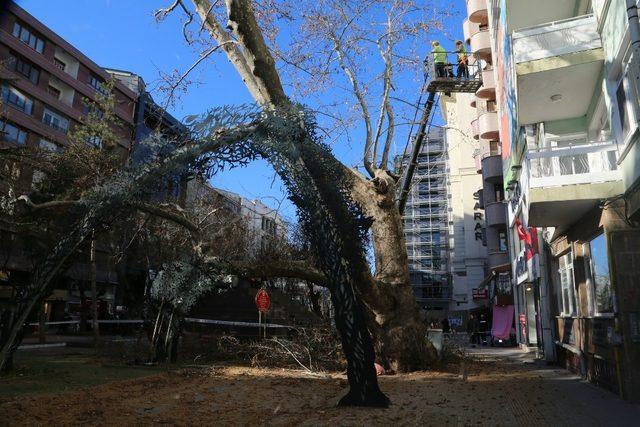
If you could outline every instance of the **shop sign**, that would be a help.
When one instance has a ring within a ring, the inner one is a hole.
[[[517,284],[521,284],[527,280],[529,276],[528,273],[527,262],[525,258],[525,251],[524,249],[519,253],[515,263],[515,276],[517,280]]]
[[[474,300],[481,300],[488,299],[488,290],[485,288],[480,289],[478,288],[473,288],[472,291],[472,296]]]
[[[500,295],[512,295],[511,280],[509,273],[500,273],[497,278],[496,283],[497,293]]]
[[[515,265],[515,275],[517,282],[515,283],[520,284],[526,281],[534,281],[538,276],[538,266],[539,254],[532,255],[534,256],[528,260],[526,258],[526,249],[523,249],[518,255],[517,259],[514,261]]]
[[[483,215],[481,211],[479,197],[479,192],[474,192],[473,196],[476,201],[474,208],[474,223],[475,221],[474,231],[475,241],[483,241],[483,234],[482,230],[483,228],[482,224],[483,220]]]

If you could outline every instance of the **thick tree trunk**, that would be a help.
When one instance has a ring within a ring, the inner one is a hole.
[[[374,315],[375,323],[371,328],[375,333],[377,353],[388,369],[407,371],[426,369],[435,359],[435,352],[426,339],[426,327],[419,310],[410,284],[407,255],[401,218],[396,201],[396,180],[385,171],[377,169],[373,180],[367,180],[355,172],[353,174],[352,197],[362,208],[366,215],[373,220],[371,227],[375,261],[375,285],[365,284],[357,289]]]

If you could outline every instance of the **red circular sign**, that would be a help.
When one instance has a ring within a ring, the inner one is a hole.
[[[270,299],[268,294],[265,290],[261,289],[260,289],[256,295],[255,300],[256,305],[257,309],[261,312],[267,312],[270,306]]]

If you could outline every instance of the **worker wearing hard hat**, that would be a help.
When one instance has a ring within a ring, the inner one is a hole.
[[[432,41],[432,54],[435,67],[436,77],[447,77],[447,54],[446,50],[442,47],[438,41]]]
[[[457,73],[456,78],[469,78],[468,62],[468,57],[466,49],[464,43],[459,39],[456,43],[457,65]]]

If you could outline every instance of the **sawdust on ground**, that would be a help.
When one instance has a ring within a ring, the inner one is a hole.
[[[2,398],[0,402],[0,424],[15,425],[136,425],[157,424],[190,425],[427,425],[510,424],[514,419],[505,418],[504,408],[520,396],[535,405],[551,404],[554,398],[533,371],[520,366],[473,362],[467,367],[467,380],[458,372],[422,372],[380,377],[381,388],[393,401],[389,409],[337,408],[336,402],[348,389],[346,377],[339,373],[317,376],[294,370],[268,369],[234,366],[184,369],[131,380],[116,381],[103,385],[64,393]]]

